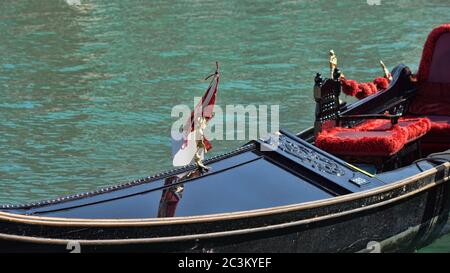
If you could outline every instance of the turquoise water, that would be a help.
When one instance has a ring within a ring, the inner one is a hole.
[[[82,0],[80,5],[67,4],[78,1],[48,0],[1,0],[0,5],[0,188],[0,203],[18,203],[84,191],[141,177],[171,167],[170,126],[176,120],[171,117],[171,107],[178,104],[192,104],[192,97],[202,95],[207,84],[201,79],[213,71],[214,61],[221,62],[221,83],[217,103],[223,106],[230,104],[280,104],[280,126],[295,132],[310,126],[313,118],[312,85],[315,72],[327,72],[328,49],[333,48],[338,55],[341,68],[347,77],[367,81],[381,75],[377,60],[382,59],[390,68],[402,62],[416,70],[422,47],[427,34],[433,27],[449,20],[450,6],[447,0],[409,1],[394,1],[380,0],[381,6],[371,6],[365,1],[223,1],[155,1]],[[212,154],[224,152],[247,141],[214,141]]]

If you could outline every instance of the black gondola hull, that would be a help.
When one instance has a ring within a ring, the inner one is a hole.
[[[360,251],[409,252],[428,244],[440,235],[448,220],[450,203],[449,188],[449,180],[435,181],[441,171],[431,169],[431,173],[416,179],[410,179],[403,185],[389,190],[371,194],[364,193],[362,198],[348,196],[342,202],[324,201],[322,205],[311,204],[310,209],[303,206],[281,208],[277,211],[261,211],[257,214],[229,215],[220,215],[210,220],[200,218],[178,224],[174,220],[156,225],[147,222],[118,224],[67,222],[63,225],[51,223],[43,224],[18,224],[19,220],[10,222],[2,221],[0,225],[1,231],[0,250],[8,252],[67,252],[80,250],[82,252],[242,252],[356,252]],[[448,166],[442,170],[448,172]],[[26,234],[26,236],[17,236],[17,234]]]

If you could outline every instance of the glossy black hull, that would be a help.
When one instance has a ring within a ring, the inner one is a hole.
[[[0,250],[7,252],[69,252],[73,249],[83,252],[359,252],[411,252],[428,244],[441,235],[442,229],[448,220],[450,204],[450,181],[446,179],[439,181],[441,171],[449,173],[447,167],[405,182],[403,185],[392,189],[362,196],[347,197],[342,200],[332,200],[308,207],[290,207],[271,212],[267,211],[259,215],[246,215],[246,217],[231,217],[227,214],[214,219],[194,219],[181,225],[169,222],[154,226],[150,225],[131,223],[124,225],[84,224],[76,221],[57,225],[50,223],[44,225],[9,223],[3,221],[0,225],[3,234],[0,243]],[[5,237],[5,230],[12,234],[28,234],[23,237],[19,236]]]

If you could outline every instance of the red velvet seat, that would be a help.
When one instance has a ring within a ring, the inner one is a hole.
[[[398,126],[403,130],[406,135],[406,143],[411,142],[425,135],[430,131],[431,127],[431,121],[427,118],[407,117],[405,118],[400,118],[398,122]],[[385,120],[376,120],[364,123],[354,128],[361,131],[385,131],[389,130],[393,127],[390,122]]]
[[[384,131],[360,131],[353,129],[336,127],[330,130],[325,130],[319,133],[316,138],[315,145],[320,148],[331,153],[339,155],[364,156],[390,156],[402,149],[406,142],[406,135],[399,127],[395,127],[390,130]]]
[[[348,156],[357,156],[386,157],[394,155],[402,149],[407,143],[411,142],[424,135],[430,130],[431,124],[427,118],[402,118],[397,125],[392,126],[389,120],[371,120],[353,128],[343,128],[337,127],[330,130],[324,130],[317,135],[315,144],[320,148],[334,154]]]
[[[416,116],[428,117],[431,121],[431,131],[422,139],[422,149],[424,153],[433,153],[450,149],[450,24],[444,24],[434,29],[428,37],[424,47],[422,57],[417,75],[417,85],[419,89],[418,94],[409,107],[409,114]]]

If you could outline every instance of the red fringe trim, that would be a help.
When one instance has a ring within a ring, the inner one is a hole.
[[[380,77],[376,78],[373,82],[376,86],[378,90],[384,90],[388,88],[389,84],[389,80],[383,77]]]
[[[369,96],[381,91],[385,90],[389,86],[389,82],[386,78],[378,77],[373,82],[363,83],[359,83],[354,80],[348,80],[344,78],[341,79],[342,90],[346,95],[355,97],[359,99],[362,99]]]
[[[341,79],[341,84],[343,92],[347,95],[350,96],[356,96],[357,93],[360,92],[359,87],[358,88],[359,84],[354,80],[348,80],[344,78]]]

